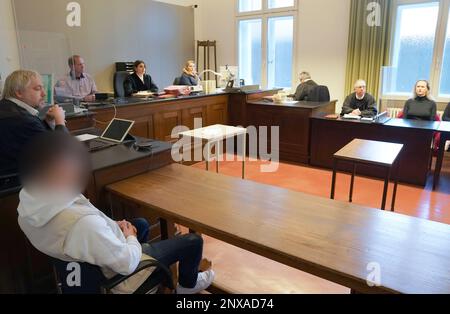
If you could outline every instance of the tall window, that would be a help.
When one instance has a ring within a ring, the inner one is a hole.
[[[297,9],[297,0],[238,0],[238,12],[237,17],[239,34],[238,51],[240,75],[247,85],[260,85],[264,88],[292,88],[294,76],[294,65],[293,58],[295,39],[295,25]]]
[[[439,1],[433,0],[397,0],[394,35],[392,45],[391,58],[392,68],[384,74],[384,93],[408,97],[412,92],[414,84],[419,79],[428,79],[432,86],[432,94],[439,100],[450,99],[450,25],[449,21],[450,7],[450,0],[443,0]]]
[[[255,19],[251,20],[243,20],[239,22],[239,61],[241,78],[245,80],[246,84],[252,85],[255,84],[259,84],[261,80],[262,33],[262,23],[261,19]]]

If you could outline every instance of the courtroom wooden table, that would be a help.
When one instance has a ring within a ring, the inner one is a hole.
[[[251,101],[246,104],[246,109],[240,125],[247,127],[257,127],[259,136],[261,127],[268,127],[267,149],[273,152],[271,139],[272,127],[279,127],[279,155],[281,161],[309,164],[310,158],[310,140],[311,134],[310,117],[319,114],[335,114],[337,100],[326,102],[309,102],[305,101],[279,104],[269,101],[260,100],[258,101]]]
[[[443,161],[445,154],[445,150],[446,142],[450,140],[450,122],[441,122],[438,130],[441,134],[439,150],[436,164],[434,173],[433,186],[433,190],[436,190],[439,184],[441,171],[442,169]]]
[[[385,168],[386,169],[384,186],[381,209],[385,211],[389,180],[390,180],[392,167],[396,161],[400,153],[403,148],[403,144],[399,144],[355,139],[339,151],[334,154],[334,161],[331,194],[331,199],[335,199],[335,193],[337,170],[338,162],[342,160],[345,161],[350,161],[353,165],[353,169],[351,179],[349,198],[349,202],[352,202],[355,176],[357,165],[362,164],[377,165]],[[391,211],[394,211],[398,182],[396,175],[392,200]]]
[[[242,168],[242,179],[245,179],[246,141],[247,130],[245,128],[229,126],[225,125],[213,125],[207,127],[201,128],[179,133],[180,136],[196,139],[198,139],[201,141],[205,140],[206,142],[207,156],[205,156],[206,164],[206,170],[209,171],[209,163],[211,160],[211,147],[215,144],[216,172],[219,173],[219,162],[223,155],[223,151],[221,147],[221,143],[225,140],[236,137],[239,139],[241,136]]]
[[[367,140],[379,141],[396,143],[405,145],[398,161],[401,165],[398,175],[398,180],[403,183],[418,185],[424,187],[427,182],[430,170],[429,163],[431,156],[431,146],[433,139],[434,132],[439,128],[439,123],[428,121],[422,121],[398,119],[392,119],[386,123],[382,124],[361,121],[335,120],[329,120],[320,116],[311,118],[311,165],[317,167],[333,169],[333,155],[340,149],[356,138]],[[383,178],[382,168],[374,165],[358,167],[358,175],[365,175],[371,177]],[[340,170],[352,172],[352,167],[350,163],[343,163],[339,165]]]
[[[114,206],[137,204],[165,219],[273,260],[364,293],[450,293],[450,226],[434,222],[304,194],[240,179],[216,174],[176,164],[107,186]],[[373,273],[374,265],[380,272],[378,285],[370,287],[367,282]]]
[[[236,111],[243,102],[245,105],[248,99],[260,99],[264,96],[273,94],[276,90],[269,90],[267,91],[257,91],[250,93],[231,93],[219,92],[211,94],[195,94],[167,99],[151,99],[127,98],[115,99],[112,103],[106,102],[97,106],[90,106],[90,110],[96,113],[96,120],[105,122],[110,120],[114,117],[136,121],[130,133],[130,134],[146,138],[150,138],[173,143],[172,132],[175,128],[183,125],[190,129],[194,129],[194,119],[202,119],[202,127],[218,124],[231,125],[236,126],[229,117],[229,110]],[[97,126],[106,128],[107,124]]]
[[[95,123],[95,115],[97,115],[93,112],[88,112],[90,111],[86,112],[82,112],[77,114],[71,115],[72,116],[66,118],[67,122],[66,125],[69,131],[74,132],[78,130],[84,129],[88,129],[94,127]]]

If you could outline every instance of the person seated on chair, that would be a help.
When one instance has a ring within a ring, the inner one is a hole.
[[[443,119],[441,120],[449,122],[450,120],[450,103],[449,103],[446,108],[443,115]]]
[[[16,173],[18,169],[17,159],[22,149],[26,143],[36,135],[44,132],[53,130],[67,132],[64,111],[58,106],[54,106],[49,109],[44,120],[39,119],[39,109],[43,108],[46,94],[41,77],[37,72],[25,70],[20,70],[12,73],[6,79],[0,104],[0,130],[1,134],[0,141],[0,174],[5,174]]]
[[[202,258],[203,241],[200,235],[190,234],[153,244],[139,244],[137,228],[127,221],[113,221],[88,201],[81,193],[85,188],[90,172],[90,157],[84,145],[69,134],[54,132],[40,135],[28,144],[20,160],[20,176],[24,187],[19,194],[18,221],[20,227],[34,247],[48,256],[67,262],[83,262],[100,267],[106,278],[110,279],[118,274],[127,275],[133,274],[141,261],[153,258],[167,266],[179,263],[179,283],[176,291],[181,294],[197,293],[207,288],[214,280],[214,272],[210,270],[199,273],[199,265]],[[135,275],[114,289],[113,293],[132,293],[144,285],[151,274],[151,270],[145,270]],[[146,241],[145,234],[141,240]]]
[[[134,73],[128,76],[124,83],[125,95],[128,97],[141,91],[150,91],[155,93],[158,92],[158,86],[154,82],[149,74],[146,74],[146,66],[145,62],[141,60],[137,60],[134,64]]]
[[[178,85],[195,86],[199,85],[199,78],[196,70],[196,66],[194,61],[190,60],[188,62],[187,60],[185,67],[183,68],[183,72],[180,78],[180,84]]]
[[[85,73],[85,61],[80,55],[73,55],[68,60],[70,71],[67,76],[57,81],[55,88],[55,97],[58,102],[64,102],[68,99],[73,99],[81,101],[90,102],[95,101],[95,95],[97,92],[97,88],[94,79],[89,74]]]
[[[341,114],[342,116],[347,114],[351,115],[371,118],[376,116],[378,112],[376,102],[373,96],[366,92],[366,82],[363,80],[356,80],[354,87],[354,93],[347,96],[344,102]]]
[[[420,80],[415,84],[414,93],[414,98],[410,99],[406,102],[404,107],[403,114],[404,119],[420,120],[431,121],[435,121],[437,113],[437,104],[431,99],[430,94],[430,85],[428,81],[424,80]]]
[[[308,101],[308,98],[310,94],[314,87],[318,86],[318,84],[311,79],[311,75],[307,72],[303,71],[304,72],[301,72],[299,77],[300,81],[300,86],[299,84],[297,88],[295,94],[288,96],[293,98],[297,101]]]

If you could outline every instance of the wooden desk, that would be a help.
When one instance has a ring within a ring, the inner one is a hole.
[[[350,187],[349,201],[352,202],[354,182],[357,164],[366,164],[380,166],[386,168],[384,188],[383,192],[381,209],[385,210],[389,182],[391,174],[391,170],[400,153],[403,148],[403,144],[398,144],[383,142],[371,141],[355,139],[335,154],[334,155],[334,161],[331,194],[331,199],[335,199],[335,193],[336,179],[338,160],[349,161],[353,164],[353,168]],[[391,207],[391,211],[394,211],[398,180],[396,179],[395,181]]]
[[[277,104],[267,101],[249,101],[246,106],[245,114],[242,126],[246,127],[253,126],[258,129],[261,127],[268,127],[268,150],[272,151],[271,142],[271,127],[279,127],[279,155],[281,161],[285,161],[299,163],[308,164],[310,159],[310,127],[310,118],[315,115],[321,114],[325,115],[335,113],[336,100],[329,102],[298,102],[294,104]]]
[[[284,264],[365,293],[450,293],[450,226],[429,221],[307,195],[279,188],[210,173],[176,164],[108,186],[114,206],[133,203],[152,211],[161,217],[202,233]],[[369,273],[367,266],[377,262],[381,270],[381,286],[370,288],[366,283]]]
[[[67,122],[66,125],[69,131],[73,132],[84,129],[93,128],[95,125],[95,115],[97,115],[93,112],[84,112],[72,116],[67,118]]]
[[[333,168],[333,156],[336,152],[356,138],[367,140],[379,141],[396,143],[404,145],[398,161],[401,166],[398,175],[398,180],[405,183],[422,186],[426,185],[429,172],[429,163],[431,156],[431,146],[434,132],[439,127],[439,123],[432,122],[397,119],[393,119],[384,124],[379,124],[364,122],[344,120],[328,120],[320,116],[311,118],[311,165],[331,169]],[[375,166],[362,166],[358,168],[358,174],[381,178],[383,177],[382,168]],[[350,164],[340,163],[340,170],[351,172],[353,167]]]
[[[117,113],[117,118],[121,118],[136,121],[130,133],[135,136],[155,139],[168,142],[173,142],[172,132],[175,127],[184,125],[190,129],[194,129],[194,119],[202,119],[202,127],[218,124],[231,125],[236,126],[240,123],[233,123],[234,118],[229,118],[229,110],[238,110],[240,104],[245,103],[249,100],[261,99],[264,95],[271,95],[277,91],[258,91],[250,93],[238,93],[232,94],[224,93],[191,95],[177,98],[167,99],[139,99],[133,98],[119,99],[115,100]],[[115,111],[112,105],[105,104],[104,106],[91,107],[91,110],[96,113],[96,120],[105,122],[109,121],[115,116]],[[106,128],[106,125],[99,125],[97,126]]]
[[[433,184],[433,190],[436,190],[439,184],[440,179],[440,175],[442,168],[445,151],[446,142],[450,140],[450,122],[441,122],[441,123],[439,127],[439,132],[441,132],[440,145],[436,164],[435,168]]]

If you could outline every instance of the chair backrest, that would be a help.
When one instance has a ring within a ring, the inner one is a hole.
[[[309,96],[308,97],[308,101],[321,102],[325,102],[330,101],[330,95],[328,87],[320,85],[313,88]]]
[[[126,96],[125,93],[124,83],[126,79],[129,75],[129,73],[125,71],[119,71],[114,74],[114,89],[115,97],[124,97]]]
[[[181,77],[176,77],[174,80],[173,85],[180,85],[181,79]]]
[[[21,184],[19,179],[19,175],[16,173],[12,173],[10,174],[0,174],[0,196],[9,195],[9,194],[17,192],[21,188]]]
[[[145,281],[146,282],[133,293],[138,294],[146,294],[150,292],[155,292],[161,284],[170,289],[174,290],[172,275],[169,269],[158,261],[144,261],[140,263],[136,271],[128,276],[118,275],[108,280],[103,274],[100,267],[86,263],[76,263],[66,262],[56,259],[52,259],[56,280],[58,287],[58,292],[62,294],[96,294],[109,293],[111,289],[118,286],[119,284],[143,270],[152,267],[156,267],[149,278]]]
[[[65,294],[98,294],[102,293],[101,288],[102,284],[106,279],[99,267],[86,263],[65,262],[65,261],[54,259],[52,261],[54,266],[55,274],[60,293]]]

